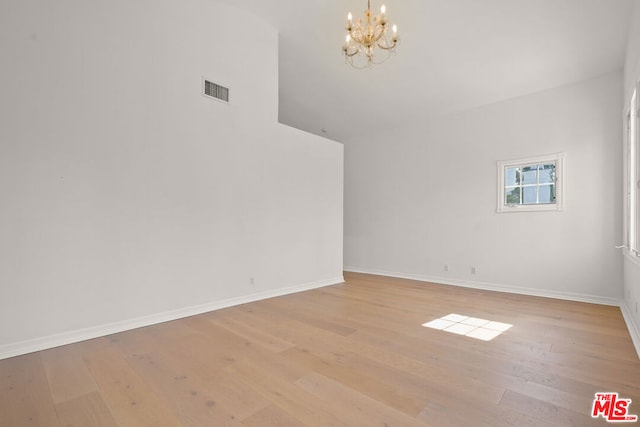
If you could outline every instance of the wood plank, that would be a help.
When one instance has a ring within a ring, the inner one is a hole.
[[[555,425],[536,418],[526,413],[509,408],[488,405],[484,407],[470,406],[466,402],[458,401],[454,399],[449,399],[445,401],[431,401],[418,416],[418,420],[425,420],[437,426],[445,427],[449,426],[454,427],[472,425],[475,427],[510,427],[514,426],[521,427],[553,427]]]
[[[248,427],[267,427],[271,426],[276,427],[304,427],[308,425],[305,424],[293,417],[276,405],[269,405],[269,406],[243,421],[243,424]]]
[[[414,418],[360,392],[338,381],[313,372],[295,382],[301,388],[315,395],[329,407],[344,421],[349,425],[384,426],[420,426],[429,425]]]
[[[163,399],[185,425],[204,425],[212,423],[216,425],[239,425],[239,421],[248,417],[269,405],[268,401],[243,384],[222,371],[222,367],[214,364],[212,372],[205,372],[200,364],[187,363],[180,355],[169,351],[159,343],[157,347],[146,347],[148,353],[133,353],[128,349],[128,340],[121,340],[118,345],[125,348],[123,352],[131,365]]]
[[[92,393],[97,391],[97,386],[86,366],[76,346],[68,345],[41,352],[41,354],[52,397],[55,403],[59,403]]]
[[[210,315],[204,316],[208,321],[217,326],[225,329],[239,336],[252,343],[259,345],[272,352],[280,352],[293,347],[293,344],[279,339],[270,334],[266,334],[258,329],[248,324],[242,322],[232,316],[227,314],[222,316],[218,315],[216,316]]]
[[[417,377],[413,377],[375,363],[368,363],[363,359],[361,365],[353,360],[337,358],[331,360],[320,357],[303,348],[287,350],[286,358],[304,365],[311,371],[319,373],[335,380],[339,380],[351,388],[399,411],[412,416],[417,416],[428,400],[430,386],[428,382]],[[369,369],[373,367],[377,369]]]
[[[228,367],[228,372],[238,378],[250,387],[255,390],[291,416],[309,426],[347,426],[348,424],[333,414],[332,408],[324,406],[315,396],[279,376],[277,371],[268,370],[253,362],[243,361]]]
[[[151,354],[139,354],[127,359],[128,362],[159,398],[161,398],[168,410],[176,416],[184,426],[195,427],[206,425],[242,426],[236,414],[231,413],[228,407],[221,405],[216,396],[211,390],[209,383],[200,379],[195,375],[186,374],[178,365],[170,365],[163,360],[161,355]]]
[[[77,344],[80,351],[94,379],[100,388],[102,397],[110,409],[116,421],[120,425],[132,426],[139,425],[160,425],[169,427],[182,425],[176,415],[168,408],[167,403],[161,400],[154,391],[127,362],[114,343],[110,343],[106,337]]]
[[[56,405],[56,408],[61,426],[68,427],[74,426],[81,427],[117,427],[118,425],[112,415],[110,410],[102,398],[101,394],[96,391],[89,394],[65,401]]]
[[[49,388],[40,353],[34,353],[12,358],[0,361],[0,425],[5,426],[58,426],[59,424],[53,400]]]
[[[540,400],[530,398],[519,393],[508,390],[500,403],[501,407],[511,408],[530,415],[542,422],[546,422],[558,426],[598,426],[602,425],[602,420],[594,419],[590,416],[591,404],[586,405],[581,412],[571,411]]]

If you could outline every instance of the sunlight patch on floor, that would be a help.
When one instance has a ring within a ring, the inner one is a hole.
[[[453,313],[423,324],[422,326],[482,340],[489,341],[511,328],[514,325],[456,314]]]

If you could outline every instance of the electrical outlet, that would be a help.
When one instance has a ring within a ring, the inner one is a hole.
[[[444,271],[447,272],[449,271],[449,267],[448,264],[445,264],[443,268]]]
[[[474,276],[477,272],[476,267],[471,267],[471,274],[474,274]]]

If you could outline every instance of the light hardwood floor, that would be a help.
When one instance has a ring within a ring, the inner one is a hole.
[[[611,391],[633,400],[629,412],[640,415],[640,364],[619,309],[613,307],[475,290],[367,275],[347,273],[344,284],[262,301],[0,361],[0,426],[317,426],[584,426],[608,424],[601,418],[594,420],[589,416],[595,392]],[[423,323],[453,313],[513,324],[507,332],[488,342],[423,327]]]

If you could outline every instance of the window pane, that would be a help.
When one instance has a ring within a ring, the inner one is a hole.
[[[535,187],[524,187],[523,190],[523,199],[524,199],[523,203],[526,204],[536,204],[537,202],[537,187],[533,186]]]
[[[546,164],[541,166],[539,170],[539,182],[542,183],[550,183],[554,182],[555,176],[555,165],[553,164]]]
[[[506,190],[505,195],[505,204],[510,205],[516,204],[520,204],[520,189],[521,188],[517,187],[515,188]]]
[[[522,168],[522,176],[523,184],[534,184],[536,183],[537,165],[535,166],[529,166]]]
[[[549,204],[551,203],[555,203],[555,185],[541,185],[539,188],[539,203]]]
[[[517,167],[512,167],[514,168],[505,168],[505,186],[510,187],[517,186],[520,182],[520,173]]]

